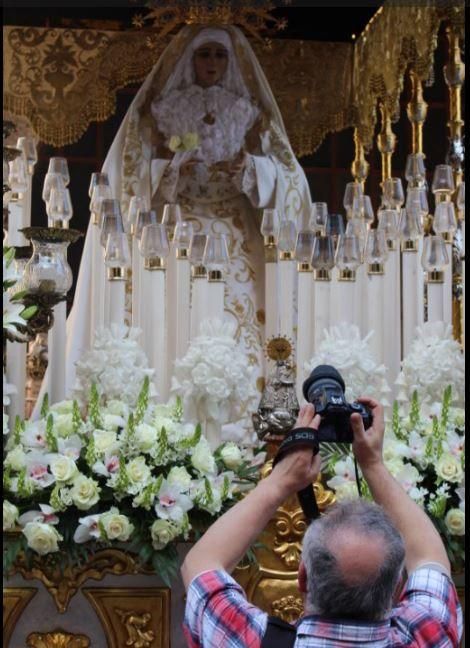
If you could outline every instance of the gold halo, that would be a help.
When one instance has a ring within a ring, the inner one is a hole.
[[[266,353],[269,358],[275,361],[282,360],[287,360],[292,353],[293,349],[292,341],[287,338],[288,337],[281,336],[275,337],[267,341],[266,346]]]

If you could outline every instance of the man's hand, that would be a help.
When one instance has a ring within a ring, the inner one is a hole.
[[[373,419],[371,427],[365,430],[361,416],[356,413],[351,415],[351,425],[353,432],[354,440],[352,446],[353,452],[360,466],[363,471],[373,465],[382,463],[382,453],[384,433],[385,428],[383,407],[376,401],[370,398],[363,397],[358,399],[359,402],[365,405],[371,410]]]
[[[289,452],[274,468],[269,478],[276,486],[285,497],[287,497],[301,490],[316,480],[320,471],[321,460],[319,454],[314,456],[311,449],[300,449]],[[307,404],[301,407],[297,421],[293,429],[301,427],[308,427],[317,431],[320,423],[320,416],[315,414],[314,408],[312,404]]]

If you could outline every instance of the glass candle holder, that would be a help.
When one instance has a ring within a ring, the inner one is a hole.
[[[105,249],[104,261],[106,266],[110,268],[121,268],[125,269],[130,267],[130,263],[131,259],[127,235],[123,232],[115,231],[110,231],[107,238]]]
[[[351,218],[354,208],[357,208],[359,201],[361,201],[363,197],[363,189],[361,183],[354,181],[346,184],[345,192],[343,199],[343,205],[346,212],[348,218]]]
[[[384,265],[388,255],[388,251],[384,229],[371,229],[368,231],[364,253],[364,259],[368,266],[367,270],[369,274],[384,274]]]
[[[345,234],[345,227],[344,220],[342,214],[328,214],[326,221],[325,228],[325,235],[334,237],[336,240],[338,236]]]
[[[415,251],[418,249],[418,239],[422,232],[421,217],[419,210],[415,208],[408,209],[402,208],[398,225],[399,235],[402,246],[402,250]]]
[[[124,227],[126,232],[130,232],[133,236],[135,232],[135,228],[139,211],[149,211],[147,207],[147,202],[145,198],[140,196],[132,196],[129,203],[129,207],[126,218],[124,220]]]
[[[266,246],[273,247],[277,245],[279,233],[279,212],[275,209],[264,209],[260,231],[264,238],[264,245]]]
[[[386,178],[383,182],[383,188],[382,186],[383,193],[382,197],[384,206],[391,209],[398,209],[403,205],[405,198],[402,183],[400,178]]]
[[[33,250],[32,256],[25,265],[23,285],[25,290],[30,293],[45,294],[64,296],[72,286],[73,277],[72,272],[67,260],[67,248],[70,242],[76,239],[73,230],[67,230],[71,237],[66,240],[54,239],[55,234],[61,230],[42,228],[25,228],[23,231],[26,237],[31,239]]]
[[[313,231],[300,231],[297,235],[295,250],[295,258],[298,263],[298,271],[308,271],[312,269],[310,263],[312,255],[314,239],[316,238]]]
[[[394,250],[396,241],[399,237],[398,228],[398,213],[396,209],[384,209],[378,211],[378,229],[383,230],[385,233],[387,244],[389,250]]]
[[[167,228],[167,232],[169,241],[173,241],[176,225],[183,220],[182,219],[181,210],[178,204],[167,203],[164,206],[162,218],[162,224]]]
[[[423,221],[429,213],[429,205],[427,195],[427,191],[425,186],[418,187],[409,187],[407,191],[405,207],[408,209],[415,207],[419,209]]]
[[[67,228],[69,227],[69,222],[73,214],[73,209],[70,194],[68,188],[60,189],[52,188],[49,196],[49,200],[46,204],[46,210],[49,220],[49,226]]]
[[[120,202],[116,199],[103,199],[100,208],[100,226],[101,230],[100,237],[100,244],[104,249],[106,246],[109,234],[113,232],[117,232],[121,233],[124,232],[120,206]]]
[[[345,235],[350,236],[354,236],[358,238],[360,251],[360,258],[362,263],[364,247],[366,239],[367,233],[367,226],[364,220],[360,218],[355,217],[348,220],[345,231]]]
[[[406,162],[405,171],[405,177],[408,182],[419,184],[425,182],[426,176],[426,171],[424,163],[424,154],[420,153],[414,153],[408,155]]]
[[[443,270],[449,263],[449,258],[446,245],[444,239],[439,235],[430,235],[423,238],[423,250],[421,260],[421,264],[423,268],[428,274],[428,278],[436,282],[443,280]]]
[[[436,204],[433,222],[433,229],[436,234],[441,234],[446,239],[452,237],[457,228],[457,222],[454,204],[449,201],[444,201]]]
[[[207,240],[207,235],[203,233],[194,233],[192,236],[189,249],[189,259],[192,266],[192,273],[194,277],[205,277],[207,273],[205,266],[203,264],[204,252]]]
[[[190,245],[193,232],[193,226],[191,222],[185,221],[181,221],[176,224],[174,236],[174,240],[176,251],[176,258],[183,259],[188,258]]]
[[[228,265],[229,259],[227,240],[225,234],[212,234],[207,236],[206,244],[204,250],[202,263],[207,268],[209,281],[219,281],[223,279],[223,274],[226,270]]]
[[[101,206],[104,199],[112,199],[111,186],[104,184],[97,184],[93,189],[90,204],[91,220],[94,225],[99,225],[100,221]]]
[[[295,223],[291,220],[284,218],[280,223],[278,243],[278,247],[281,259],[292,259],[294,254],[297,237],[297,231]]]
[[[146,270],[163,269],[166,267],[166,259],[169,255],[170,251],[167,229],[164,224],[149,224],[144,227],[142,233],[139,245],[139,251],[144,260],[144,266]]]
[[[135,238],[140,241],[143,229],[147,225],[153,224],[157,224],[157,216],[154,210],[147,211],[139,210],[137,216],[135,224],[133,228],[133,233]]]
[[[339,237],[335,257],[335,263],[339,271],[338,279],[342,281],[354,281],[356,277],[356,271],[362,261],[362,247],[361,242],[358,236],[351,234],[344,234]]]
[[[432,192],[435,194],[442,193],[451,195],[455,191],[455,186],[452,167],[449,165],[442,164],[444,165],[438,165],[435,167],[432,184]]]
[[[23,154],[24,159],[26,163],[26,170],[29,175],[33,175],[34,172],[34,168],[38,158],[36,145],[34,137],[23,136],[18,138],[16,147],[21,150]]]
[[[94,188],[98,185],[102,185],[109,186],[109,179],[107,174],[99,172],[94,172],[91,176],[88,194],[91,200]]]
[[[332,236],[326,235],[315,236],[313,246],[311,264],[315,272],[315,280],[330,280],[331,278],[330,272],[334,265],[334,242]]]
[[[67,187],[70,181],[68,166],[66,158],[60,157],[51,157],[49,161],[48,173],[56,173],[61,175],[64,183]]]
[[[313,202],[311,210],[311,218],[310,229],[311,229],[320,234],[324,234],[325,230],[326,222],[328,214],[328,207],[326,202]]]
[[[20,199],[27,190],[28,186],[27,171],[25,159],[22,155],[17,155],[19,156],[12,160],[7,164],[9,165],[8,184],[14,195],[12,199]]]

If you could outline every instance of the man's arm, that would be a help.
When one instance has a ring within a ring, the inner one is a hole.
[[[320,455],[313,456],[312,450],[302,450],[291,453],[278,463],[270,475],[259,483],[253,491],[215,522],[189,552],[182,566],[181,571],[186,589],[195,576],[205,571],[217,569],[223,569],[231,573],[247,550],[260,534],[281,504],[291,495],[315,481],[320,470]],[[309,404],[301,408],[296,427],[310,427],[317,430],[320,422],[320,416],[314,416],[313,406]]]
[[[357,414],[351,415],[351,423],[354,435],[353,452],[360,466],[375,501],[383,507],[401,533],[405,543],[405,561],[408,574],[424,563],[437,563],[442,566],[450,573],[450,565],[444,545],[433,523],[426,514],[406,493],[385,467],[382,457],[382,453],[384,430],[383,408],[379,403],[371,399],[363,398],[359,400],[372,410],[373,418],[372,426],[365,432],[361,416]]]

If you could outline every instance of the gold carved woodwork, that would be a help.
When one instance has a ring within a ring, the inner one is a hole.
[[[7,587],[3,589],[3,639],[5,648],[9,648],[9,641],[18,620],[25,608],[37,592],[37,588],[27,588]]]
[[[271,607],[272,615],[276,616],[289,623],[295,623],[303,613],[303,602],[301,597],[292,595],[288,595],[279,599],[274,600]]]
[[[170,590],[166,588],[83,588],[82,592],[92,604],[101,622],[108,641],[109,648],[170,648]]]
[[[73,634],[60,630],[54,630],[56,631],[45,633],[30,633],[26,639],[28,648],[90,648],[90,640],[87,636],[80,634]]]
[[[423,93],[422,82],[415,70],[410,70],[410,76],[412,91],[410,102],[407,105],[407,114],[412,127],[412,153],[416,154],[423,153],[423,125],[427,115],[427,104],[423,98]]]
[[[396,136],[392,131],[390,110],[382,100],[379,104],[379,108],[381,116],[381,130],[377,137],[377,146],[381,155],[382,165],[382,181],[383,181],[392,177],[392,157],[396,144]]]
[[[70,601],[85,581],[89,579],[102,580],[106,574],[119,575],[139,573],[140,569],[137,563],[132,556],[122,551],[114,549],[105,549],[91,556],[86,564],[74,566],[67,565],[62,571],[48,556],[34,558],[31,568],[27,565],[21,553],[14,565],[12,573],[18,572],[27,580],[37,579],[41,581],[53,598],[59,612],[64,613],[67,609]]]
[[[366,161],[365,156],[364,147],[360,137],[358,129],[354,129],[354,134],[355,156],[351,168],[351,170],[354,180],[363,186],[368,175],[370,164]]]

